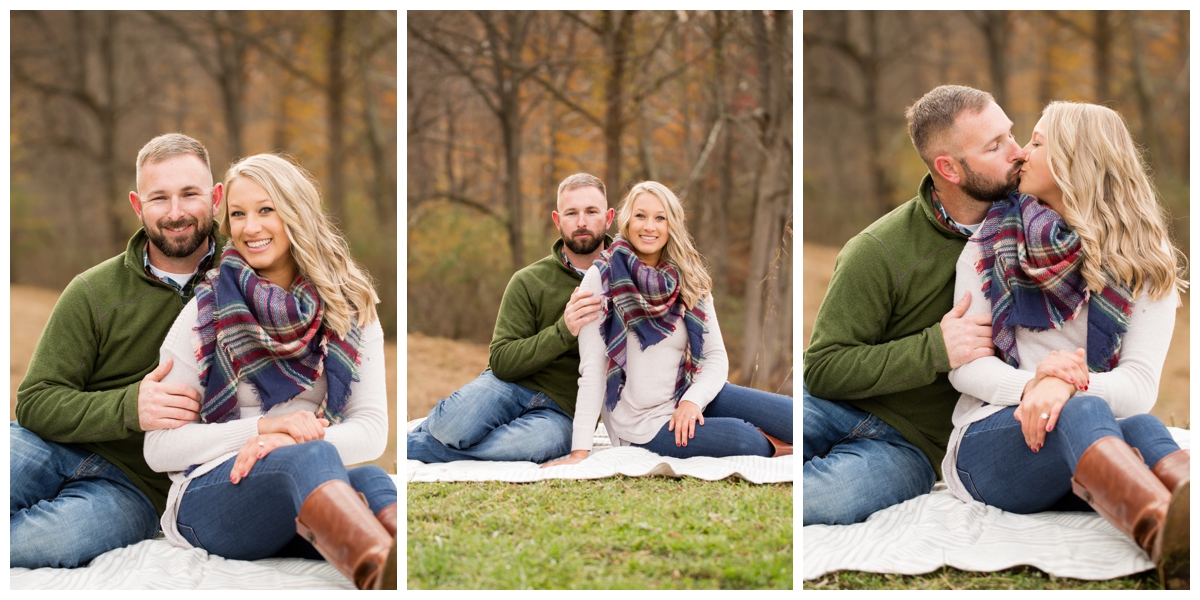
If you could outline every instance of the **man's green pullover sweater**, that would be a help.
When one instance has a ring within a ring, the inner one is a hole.
[[[85,451],[95,453],[122,470],[162,514],[171,483],[166,474],[152,471],[143,459],[143,432],[139,425],[138,400],[141,379],[157,366],[161,343],[184,305],[180,294],[170,286],[146,275],[142,255],[148,236],[140,229],[131,239],[124,254],[111,258],[75,277],[60,296],[38,342],[27,373],[17,392],[17,423],[45,440],[74,445]],[[217,263],[225,240],[218,235],[213,263]]]
[[[932,178],[928,175],[921,182],[918,196],[884,216],[846,243],[836,260],[832,279],[816,318],[809,347],[804,354],[804,385],[815,398],[845,401],[884,420],[924,452],[938,476],[952,426],[951,416],[959,395],[948,380],[949,362],[939,322],[954,304],[955,265],[968,237],[951,231],[937,221],[931,201]]]
[[[490,347],[489,367],[497,378],[541,392],[556,402],[564,411],[573,416],[578,391],[579,357],[577,337],[569,332],[564,317],[565,307],[572,294],[582,281],[582,276],[563,262],[563,242],[560,238],[554,243],[551,254],[514,274],[504,292]],[[612,240],[606,235],[606,247]]]

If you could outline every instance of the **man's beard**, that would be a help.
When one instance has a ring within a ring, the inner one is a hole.
[[[560,229],[560,233],[567,248],[573,253],[579,255],[587,255],[591,254],[597,250],[603,242],[603,232],[598,233],[581,228],[569,235]],[[576,234],[587,232],[590,236],[582,240],[576,239]]]
[[[964,170],[964,180],[960,187],[967,195],[979,201],[990,203],[1005,199],[1011,191],[1016,190],[1019,185],[1019,165],[1014,168],[1006,180],[1002,181],[988,180],[974,172],[964,158],[959,160]]]
[[[198,220],[193,217],[188,216],[175,221],[163,219],[158,221],[155,228],[148,227],[143,217],[143,227],[153,245],[166,256],[172,258],[185,258],[193,254],[201,245],[207,241],[212,232],[213,224],[211,219]],[[194,225],[192,235],[182,239],[169,237],[162,232],[164,228],[176,229],[188,225]]]

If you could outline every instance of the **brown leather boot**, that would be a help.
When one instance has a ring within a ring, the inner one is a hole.
[[[312,491],[302,504],[297,519],[297,532],[324,556],[328,562],[353,581],[358,589],[380,589],[388,558],[394,539],[372,513],[360,495],[347,483],[341,480],[329,480]]]
[[[392,546],[388,558],[381,586],[385,590],[397,590],[397,513],[396,504],[392,504],[376,512],[376,517],[392,537]]]
[[[1170,570],[1177,561],[1180,550],[1172,539],[1178,536],[1164,535],[1169,528],[1177,527],[1178,515],[1168,515],[1172,503],[1171,494],[1145,464],[1138,453],[1118,437],[1108,436],[1095,441],[1081,456],[1071,481],[1074,493],[1085,501],[1107,520],[1128,536],[1144,550],[1156,564],[1162,577],[1165,568]],[[1188,551],[1185,546],[1182,550],[1185,562]],[[1173,563],[1164,565],[1164,558]],[[1164,536],[1169,545],[1164,548]],[[1162,578],[1164,586],[1168,579]]]
[[[787,443],[767,434],[760,429],[762,428],[757,428],[764,437],[770,442],[774,449],[774,453],[772,457],[784,456],[793,454],[793,446],[791,443]]]
[[[392,504],[376,512],[376,517],[393,538],[397,536],[397,504]]]
[[[1162,538],[1162,557],[1158,563],[1160,579],[1168,589],[1190,589],[1190,450],[1181,449],[1162,458],[1151,470],[1172,495]]]

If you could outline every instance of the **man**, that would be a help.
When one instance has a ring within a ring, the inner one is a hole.
[[[478,378],[439,402],[421,425],[407,435],[407,457],[427,463],[472,460],[544,462],[569,453],[576,396],[579,364],[577,337],[581,327],[599,317],[600,298],[578,288],[587,269],[610,241],[605,234],[615,215],[607,206],[605,186],[596,176],[580,173],[566,178],[558,187],[557,210],[550,214],[561,235],[549,256],[515,273],[504,292],[490,348],[489,366]]]
[[[916,197],[881,218],[848,242],[838,256],[828,291],[819,311],[804,362],[804,524],[854,524],[881,509],[929,492],[938,477],[952,425],[951,416],[959,395],[949,383],[948,372],[962,364],[993,352],[989,314],[964,316],[970,298],[953,299],[955,264],[971,232],[981,223],[992,203],[1016,188],[1023,152],[1011,135],[1012,123],[988,93],[961,86],[940,86],[924,96],[906,111],[912,142],[929,169]]]
[[[130,192],[129,200],[142,225],[121,254],[77,275],[63,291],[42,334],[17,394],[16,421],[10,424],[10,567],[78,567],[104,552],[156,536],[170,483],[166,474],[153,472],[143,459],[143,432],[179,426],[197,419],[200,395],[186,385],[159,382],[171,368],[171,361],[158,365],[159,347],[175,319],[219,254],[224,242],[214,231],[214,219],[222,199],[222,185],[213,183],[206,149],[198,141],[178,133],[155,137],[141,149],[136,162],[136,192]]]

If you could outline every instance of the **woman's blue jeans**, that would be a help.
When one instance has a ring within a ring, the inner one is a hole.
[[[398,501],[395,482],[382,468],[371,465],[346,470],[335,447],[328,442],[319,440],[276,449],[256,463],[245,478],[235,485],[229,480],[235,456],[213,470],[191,481],[184,493],[177,517],[178,531],[193,546],[223,557],[241,560],[254,560],[277,555],[298,555],[319,559],[319,554],[297,536],[295,520],[304,501],[315,488],[332,479],[344,480],[366,497],[372,514]]]
[[[663,426],[653,439],[643,444],[634,444],[660,455],[681,458],[700,456],[717,457],[747,455],[771,457],[774,453],[774,448],[758,429],[789,444],[793,438],[793,401],[790,397],[727,383],[703,411],[705,422],[695,427],[694,438],[687,440],[687,446],[677,446],[674,431],[668,431],[669,422]]]
[[[969,426],[960,443],[957,458],[957,471],[963,484],[974,499],[1010,512],[1027,514],[1051,510],[1086,510],[1086,504],[1074,497],[1070,480],[1080,457],[1095,441],[1107,436],[1116,436],[1140,451],[1147,466],[1152,467],[1165,456],[1179,449],[1166,427],[1158,418],[1146,413],[1117,421],[1106,402],[1097,396],[1074,396],[1064,405],[1054,430],[1046,434],[1044,444],[1036,454],[1025,443],[1021,425],[1013,416],[1016,407],[1009,407]]]

